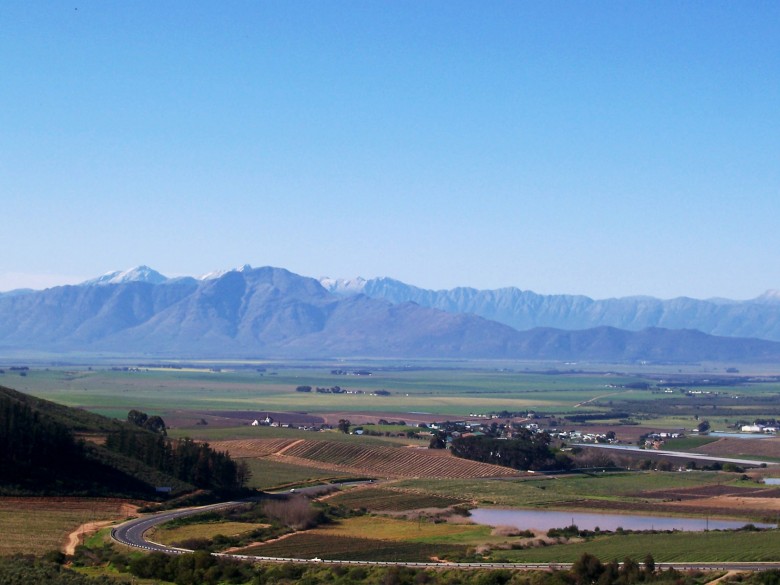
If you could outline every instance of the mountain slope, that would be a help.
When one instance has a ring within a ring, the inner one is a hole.
[[[473,314],[449,312],[411,302],[396,303],[359,294],[340,296],[328,292],[317,280],[272,267],[244,268],[212,275],[203,279],[167,279],[157,284],[134,279],[127,282],[58,287],[21,296],[0,297],[0,350],[37,350],[61,352],[110,352],[120,354],[204,358],[238,357],[320,358],[345,356],[424,358],[493,358],[622,361],[779,360],[780,344],[766,341],[708,336],[694,331],[671,331],[655,327],[633,332],[607,327],[567,331],[540,327],[524,332]],[[455,289],[453,298],[476,300],[480,295],[472,289]],[[585,297],[573,297],[569,306],[588,303]]]
[[[598,300],[579,295],[542,295],[514,288],[487,290],[464,288],[437,291],[418,288],[390,278],[339,280],[322,278],[323,286],[338,295],[364,294],[372,298],[384,299],[396,304],[410,301],[426,307],[435,308],[453,313],[470,313],[503,323],[519,330],[544,327],[574,330],[605,326],[637,331],[650,327],[673,329],[696,329],[710,334],[737,337],[751,337],[780,341],[780,293],[770,291],[751,301],[700,300],[683,297],[669,300],[662,300],[649,297],[632,297]]]

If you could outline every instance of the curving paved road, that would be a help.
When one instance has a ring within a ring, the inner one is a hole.
[[[233,507],[246,503],[252,500],[241,500],[159,513],[125,522],[112,529],[111,536],[115,541],[125,545],[150,551],[157,551],[169,554],[181,554],[193,552],[192,550],[176,548],[146,540],[144,534],[153,527],[174,519],[210,511]],[[425,568],[440,568],[445,567],[471,569],[537,569],[541,570],[556,569],[569,569],[572,563],[446,563],[424,562],[360,561],[270,557],[221,553],[211,553],[216,556],[254,562],[279,562],[314,563],[347,565],[398,566]],[[780,568],[780,562],[757,562],[737,563],[733,562],[713,563],[691,563],[655,563],[658,569],[672,568],[680,570],[696,569],[705,571],[722,570],[745,571],[757,571]]]

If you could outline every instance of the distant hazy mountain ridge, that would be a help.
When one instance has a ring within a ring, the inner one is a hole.
[[[514,288],[505,288],[494,290],[479,290],[471,288],[458,288],[438,291],[423,289],[388,278],[340,280],[324,278],[320,280],[327,289],[339,295],[360,294],[394,303],[409,302],[454,313],[470,313],[503,323],[519,330],[525,330],[537,327],[551,327],[569,330],[586,329],[605,326],[637,331],[650,327],[673,329],[694,329],[715,335],[735,337],[751,337],[780,341],[780,290],[767,291],[764,295],[750,301],[734,301],[723,299],[700,300],[684,297],[668,300],[661,300],[650,297],[632,297],[598,300],[579,295],[542,295]]]
[[[331,293],[319,281],[278,268],[242,268],[196,277],[168,278],[147,267],[111,273],[75,286],[63,286],[25,294],[0,296],[0,351],[106,352],[133,356],[314,358],[335,357],[469,358],[685,362],[711,360],[780,360],[780,343],[755,339],[716,337],[690,329],[672,330],[657,328],[629,331],[607,326],[568,331],[543,326],[520,332],[507,325],[473,314],[468,309],[493,307],[493,314],[522,309],[530,320],[540,319],[533,311],[551,313],[557,299],[510,289],[495,291],[456,289],[446,294],[409,287],[388,279],[325,282],[340,294]],[[557,310],[575,314],[575,309],[597,303],[585,297],[562,297],[570,300]],[[396,301],[371,296],[391,296],[393,289],[414,298]],[[437,304],[446,309],[428,307],[423,304]],[[764,304],[777,311],[780,305]],[[467,307],[465,312],[454,312],[459,307]]]

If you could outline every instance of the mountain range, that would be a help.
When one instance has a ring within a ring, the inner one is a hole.
[[[651,327],[674,329],[693,329],[714,335],[736,337],[750,337],[780,341],[780,291],[771,290],[752,300],[738,301],[723,299],[700,300],[686,297],[665,300],[644,296],[596,300],[580,295],[542,295],[512,287],[493,290],[481,290],[463,287],[446,290],[426,290],[390,278],[356,279],[351,280],[322,278],[320,283],[333,293],[344,296],[359,294],[396,303],[409,302],[454,313],[470,313],[508,325],[518,330],[546,327],[574,330],[606,326],[635,331]]]
[[[592,308],[602,306],[586,297],[544,296],[515,289],[426,291],[390,279],[356,280],[349,287],[342,281],[304,277],[280,268],[240,268],[199,277],[168,278],[147,267],[111,273],[81,284],[0,296],[0,352],[29,351],[111,353],[137,356],[311,358],[338,357],[483,358],[615,361],[645,360],[667,362],[780,360],[780,343],[766,340],[708,335],[690,326],[672,329],[648,326],[636,332],[605,325],[576,329],[586,317],[574,318],[579,307],[614,316],[619,312]],[[515,319],[544,322],[558,312],[558,323],[567,323],[563,316],[570,313],[573,325],[562,328],[532,326],[524,331],[497,321],[497,315],[509,316],[513,306],[519,310]],[[780,304],[770,299],[744,304],[749,313],[765,308],[764,320],[777,322]],[[744,305],[733,301],[688,301],[729,308]],[[621,318],[639,327],[641,310],[634,308],[634,318]],[[699,313],[713,320],[709,310],[699,309]],[[656,308],[669,301],[654,301]]]

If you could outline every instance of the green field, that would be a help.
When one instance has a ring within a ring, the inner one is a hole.
[[[251,476],[248,487],[265,490],[279,489],[301,484],[346,481],[356,476],[344,473],[337,473],[331,470],[319,469],[315,467],[307,467],[276,461],[269,458],[262,458],[258,459],[246,458],[246,462],[251,472]]]
[[[299,369],[292,367],[262,373],[246,368],[232,370],[225,367],[222,371],[150,369],[136,372],[114,371],[110,369],[32,369],[25,378],[7,375],[0,382],[40,397],[114,416],[121,416],[134,407],[157,414],[181,410],[248,410],[369,411],[398,413],[398,418],[412,411],[424,411],[453,416],[465,416],[472,412],[487,412],[507,409],[567,412],[574,410],[575,405],[609,393],[631,394],[633,392],[606,388],[608,384],[632,383],[637,378],[586,374],[558,376],[478,369],[447,369],[400,371],[377,371],[371,376],[332,375],[328,367]],[[298,385],[330,387],[337,385],[348,390],[362,390],[366,394],[328,394],[295,392]],[[391,396],[374,396],[369,393],[381,389],[391,391]]]
[[[135,371],[118,371],[106,366],[34,367],[23,377],[8,372],[0,377],[1,384],[67,405],[80,407],[122,419],[130,409],[137,409],[165,417],[179,414],[237,410],[326,412],[384,412],[397,421],[414,412],[434,413],[443,417],[464,417],[470,414],[503,411],[553,413],[558,416],[616,409],[639,409],[659,412],[637,412],[640,422],[652,420],[659,428],[695,427],[693,414],[700,404],[707,409],[710,397],[691,398],[684,414],[677,408],[658,408],[680,398],[680,393],[667,394],[623,387],[639,383],[656,383],[627,365],[619,366],[624,373],[594,372],[539,371],[549,369],[551,364],[534,364],[485,362],[375,362],[347,366],[342,363],[243,363],[197,364],[179,369],[142,367]],[[737,392],[746,402],[746,416],[755,416],[756,409],[767,408],[780,393],[780,384],[772,382],[707,388],[721,397],[717,401],[738,415],[739,407],[730,397]],[[297,393],[294,388],[305,385],[325,387],[339,386],[355,394]],[[334,368],[350,370],[356,368],[371,370],[372,376],[335,375],[331,373]],[[718,429],[734,417],[713,412],[710,420]],[[389,396],[372,396],[374,390],[388,390]],[[658,367],[647,366],[646,372],[657,374]]]
[[[467,502],[458,498],[417,492],[386,489],[375,487],[367,489],[355,489],[343,492],[329,499],[328,504],[357,509],[365,509],[373,511],[402,511],[431,508],[445,508]]]
[[[24,377],[9,373],[0,376],[0,384],[71,406],[80,407],[122,419],[131,408],[172,418],[185,414],[231,411],[376,412],[398,421],[418,411],[451,418],[498,411],[551,413],[559,416],[621,409],[635,412],[638,422],[671,429],[695,427],[694,412],[705,415],[712,397],[688,398],[684,408],[662,406],[681,400],[679,392],[668,394],[624,387],[644,383],[655,384],[655,380],[644,377],[633,366],[621,365],[622,374],[611,371],[595,372],[571,372],[550,370],[551,365],[489,362],[372,362],[347,366],[342,363],[248,363],[192,364],[181,369],[140,367],[137,371],[119,371],[106,366],[34,367]],[[741,412],[730,396],[738,392],[745,404],[745,417],[755,416],[776,402],[780,384],[773,382],[706,388],[719,396],[717,404],[729,409],[729,415],[714,411],[710,417],[714,428],[723,428]],[[331,394],[295,392],[297,386],[338,387],[360,394]],[[371,376],[336,375],[332,369],[370,369]],[[372,396],[374,390],[388,390],[389,396]],[[657,374],[658,367],[647,366],[647,374]],[[718,370],[701,366],[707,372]]]
[[[218,535],[231,537],[248,533],[260,528],[267,527],[267,524],[256,524],[241,522],[211,522],[199,524],[188,524],[171,528],[163,526],[155,528],[147,537],[150,541],[174,546],[183,541],[193,539],[211,539]]]
[[[780,561],[780,530],[761,532],[719,532],[691,533],[685,532],[650,534],[636,534],[602,537],[591,541],[521,550],[494,551],[491,558],[513,562],[573,562],[586,552],[592,554],[605,561],[614,559],[621,560],[626,557],[640,559],[650,552],[657,562],[723,562],[754,561],[759,562]]]

